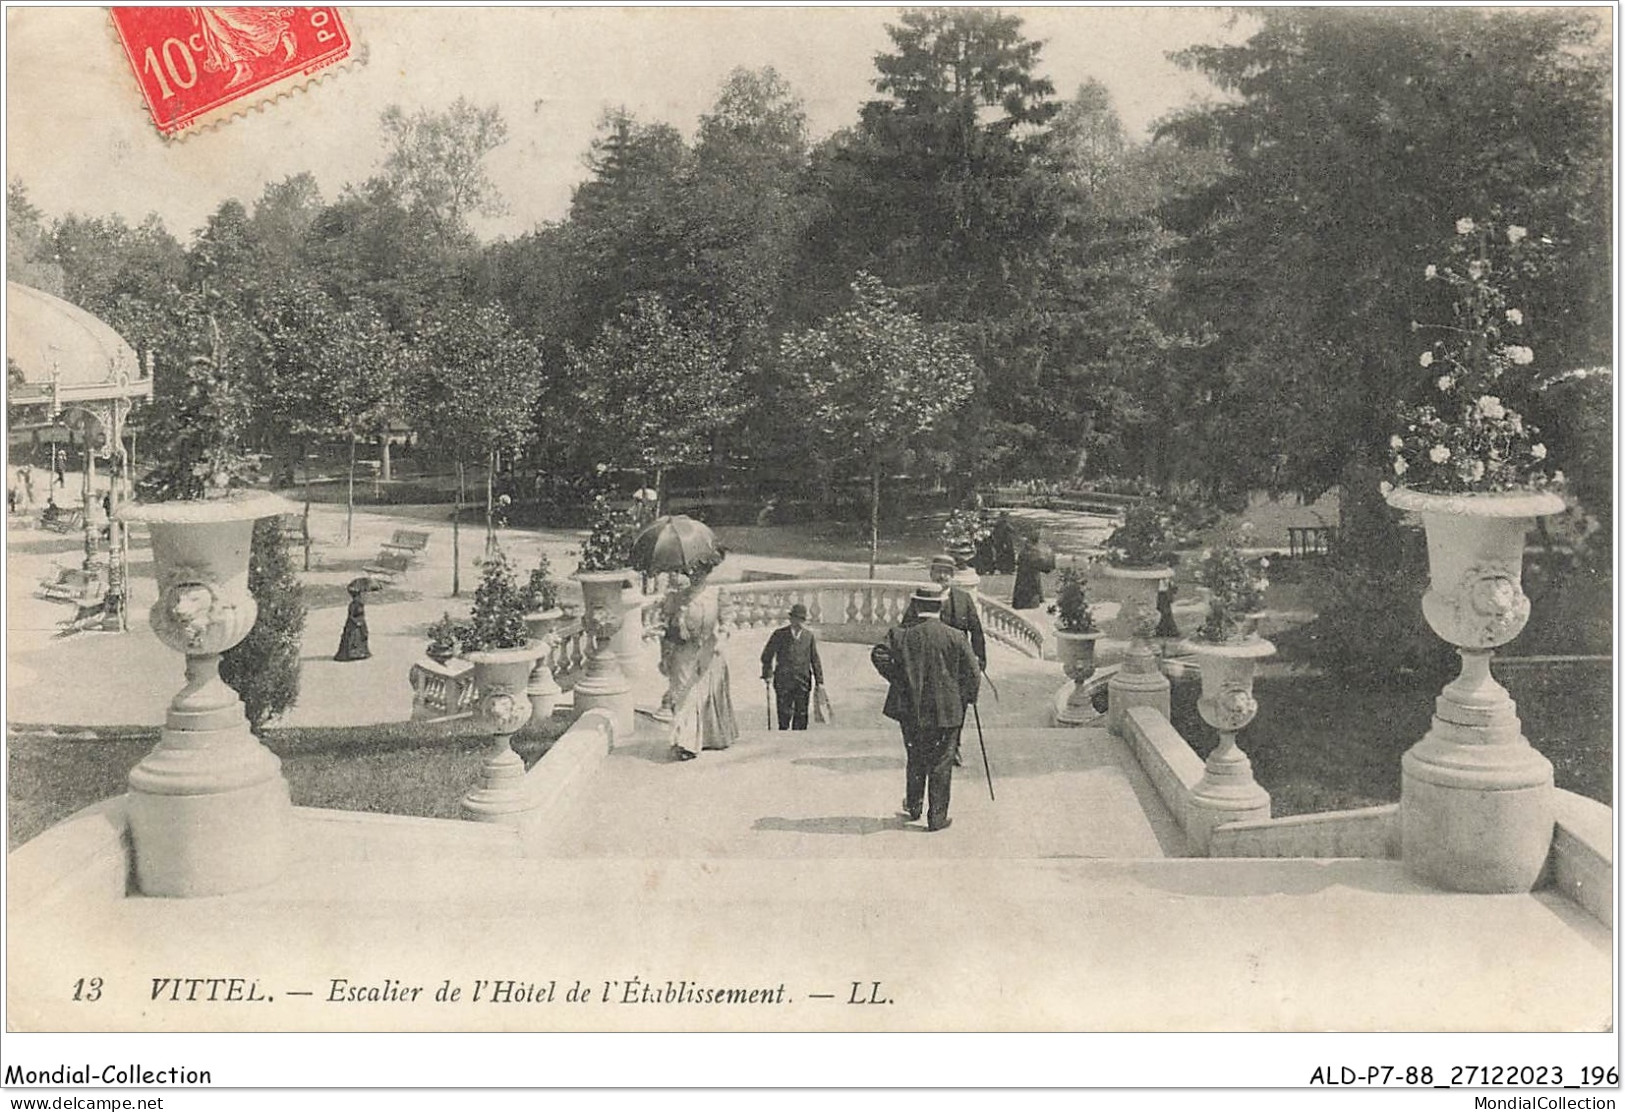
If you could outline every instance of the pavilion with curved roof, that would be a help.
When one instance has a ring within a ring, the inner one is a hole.
[[[152,396],[152,380],[129,343],[100,318],[57,296],[8,280],[6,304],[6,349],[10,403],[15,413],[20,406],[26,423],[51,422],[69,410],[82,409],[97,418],[114,437],[132,406]]]

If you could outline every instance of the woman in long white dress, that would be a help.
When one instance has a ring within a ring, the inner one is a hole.
[[[706,582],[716,563],[692,565],[688,570],[689,584],[667,595],[661,665],[669,683],[667,699],[672,709],[672,756],[681,761],[695,758],[702,749],[726,749],[739,735],[732,704],[727,663],[723,653],[727,633],[721,629],[719,593]]]

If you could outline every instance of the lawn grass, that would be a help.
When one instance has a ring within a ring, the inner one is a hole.
[[[408,723],[356,727],[268,730],[265,742],[280,758],[295,806],[452,819],[460,818],[460,798],[478,781],[487,739],[466,719],[443,725]],[[7,848],[12,849],[83,808],[126,790],[128,772],[157,744],[158,730],[147,726],[76,731],[72,728],[16,727],[8,728]],[[569,725],[557,716],[530,735],[515,738],[513,746],[530,767]]]
[[[1237,737],[1252,762],[1255,778],[1270,794],[1275,817],[1397,803],[1400,794],[1402,754],[1429,729],[1437,692],[1429,689],[1355,688],[1327,676],[1286,674],[1260,677],[1254,687],[1260,709],[1256,720]],[[1509,669],[1499,678],[1517,703],[1526,738],[1553,763],[1556,786],[1612,805],[1612,671],[1604,664]],[[1216,732],[1202,721],[1196,707],[1200,682],[1191,678],[1174,683],[1170,719],[1204,759],[1217,743]]]

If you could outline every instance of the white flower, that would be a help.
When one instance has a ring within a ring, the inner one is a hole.
[[[1483,478],[1485,470],[1485,466],[1483,462],[1476,459],[1470,462],[1467,471],[1467,477],[1469,481],[1477,481]]]
[[[1408,466],[1405,460],[1402,458],[1396,458],[1393,462],[1393,467],[1396,475],[1403,475],[1406,471]]]
[[[1384,480],[1379,483],[1379,492],[1385,496],[1388,494],[1394,489],[1392,484],[1386,480]]]
[[[1447,446],[1443,445],[1436,445],[1429,450],[1429,457],[1431,461],[1437,464],[1441,464],[1445,462],[1450,458],[1451,452]]]
[[[1432,280],[1436,278],[1438,273],[1436,265],[1430,264],[1424,269],[1424,276],[1426,280]]]
[[[1449,391],[1454,385],[1455,381],[1452,375],[1442,375],[1437,379],[1436,384],[1438,390],[1443,391]]]
[[[1506,411],[1498,397],[1485,395],[1479,398],[1476,405],[1477,412],[1480,416],[1499,419],[1505,416]]]
[[[1543,460],[1547,457],[1548,451],[1546,447],[1543,443],[1537,443],[1531,446],[1530,452],[1534,459],[1539,460]]]
[[[1469,277],[1476,280],[1482,277],[1484,270],[1484,266],[1482,260],[1474,260],[1468,264],[1468,271]]]
[[[1534,356],[1533,350],[1526,346],[1512,345],[1504,348],[1504,353],[1511,362],[1517,365],[1527,365],[1533,362]]]
[[[1434,361],[1434,355],[1432,351],[1427,351],[1421,354],[1419,361],[1421,366],[1425,368],[1431,366]]]
[[[1464,217],[1457,220],[1455,226],[1456,232],[1461,235],[1467,235],[1472,233],[1476,227],[1475,222],[1469,217]]]
[[[1526,227],[1515,225],[1509,225],[1507,229],[1507,236],[1509,243],[1516,244],[1528,235],[1528,231]]]
[[[1397,434],[1395,434],[1390,437],[1389,443],[1391,448],[1397,450],[1403,448],[1403,439]]]
[[[1506,318],[1510,323],[1521,326],[1524,322],[1523,314],[1519,308],[1511,308],[1506,311]]]
[[[1552,473],[1551,480],[1553,483],[1561,485],[1566,482],[1566,480],[1563,470],[1557,470]]]
[[[1267,557],[1261,557],[1259,561],[1259,568],[1267,569],[1270,565],[1269,561]]]

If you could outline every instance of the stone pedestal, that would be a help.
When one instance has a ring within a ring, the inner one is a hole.
[[[1186,827],[1193,851],[1206,855],[1213,829],[1225,823],[1270,818],[1270,795],[1254,779],[1250,761],[1236,743],[1236,734],[1253,720],[1258,710],[1252,690],[1256,662],[1275,653],[1274,645],[1259,637],[1233,644],[1194,643],[1192,649],[1200,667],[1203,692],[1197,706],[1205,722],[1219,732],[1220,743],[1205,761],[1204,773],[1192,791]]]
[[[531,719],[531,705],[525,691],[538,649],[533,645],[522,648],[468,653],[474,669],[477,692],[474,721],[491,733],[492,739],[485,752],[480,781],[462,800],[463,817],[476,821],[513,822],[528,808],[529,800],[524,788],[524,763],[511,746],[511,737]]]
[[[1156,653],[1148,640],[1137,638],[1131,644],[1121,668],[1108,682],[1108,709],[1107,728],[1114,736],[1125,736],[1128,711],[1134,707],[1143,706],[1153,708],[1166,719],[1170,713],[1170,683],[1160,670]]]
[[[148,523],[160,596],[148,614],[153,630],[165,645],[186,655],[186,684],[170,703],[158,745],[129,774],[128,812],[138,888],[148,896],[189,897],[226,894],[267,884],[281,877],[290,854],[291,802],[279,760],[252,735],[239,697],[218,675],[220,655],[247,635],[257,617],[257,605],[247,589],[247,570],[254,521],[287,510],[287,504],[275,496],[257,494],[213,500],[126,506],[120,519]]]
[[[1550,851],[1556,813],[1552,766],[1524,738],[1513,700],[1489,672],[1493,649],[1517,636],[1529,619],[1529,601],[1520,588],[1524,541],[1535,517],[1561,511],[1563,503],[1555,494],[1522,492],[1445,496],[1400,489],[1388,494],[1390,505],[1421,514],[1428,540],[1431,584],[1423,599],[1424,616],[1436,633],[1457,647],[1463,662],[1460,675],[1440,692],[1431,729],[1403,758],[1400,818],[1403,860],[1413,876],[1456,892],[1527,892],[1538,880]]]
[[[584,593],[584,624],[593,640],[593,653],[574,689],[575,710],[603,709],[611,713],[618,736],[631,736],[635,726],[635,706],[632,686],[616,648],[615,639],[627,622],[623,592],[633,574],[629,572],[578,572]]]
[[[1404,755],[1400,813],[1403,854],[1407,868],[1422,879],[1460,892],[1526,892],[1537,881],[1549,853],[1555,818],[1553,767],[1523,736],[1514,701],[1489,672],[1491,651],[1461,649],[1463,671],[1436,699],[1436,712],[1430,731]]]
[[[531,718],[526,728],[536,731],[550,721],[560,701],[562,691],[548,663],[548,655],[552,641],[552,633],[564,616],[561,610],[553,609],[543,612],[527,614],[525,618],[530,635],[539,651],[526,686],[526,694],[531,706]]]

